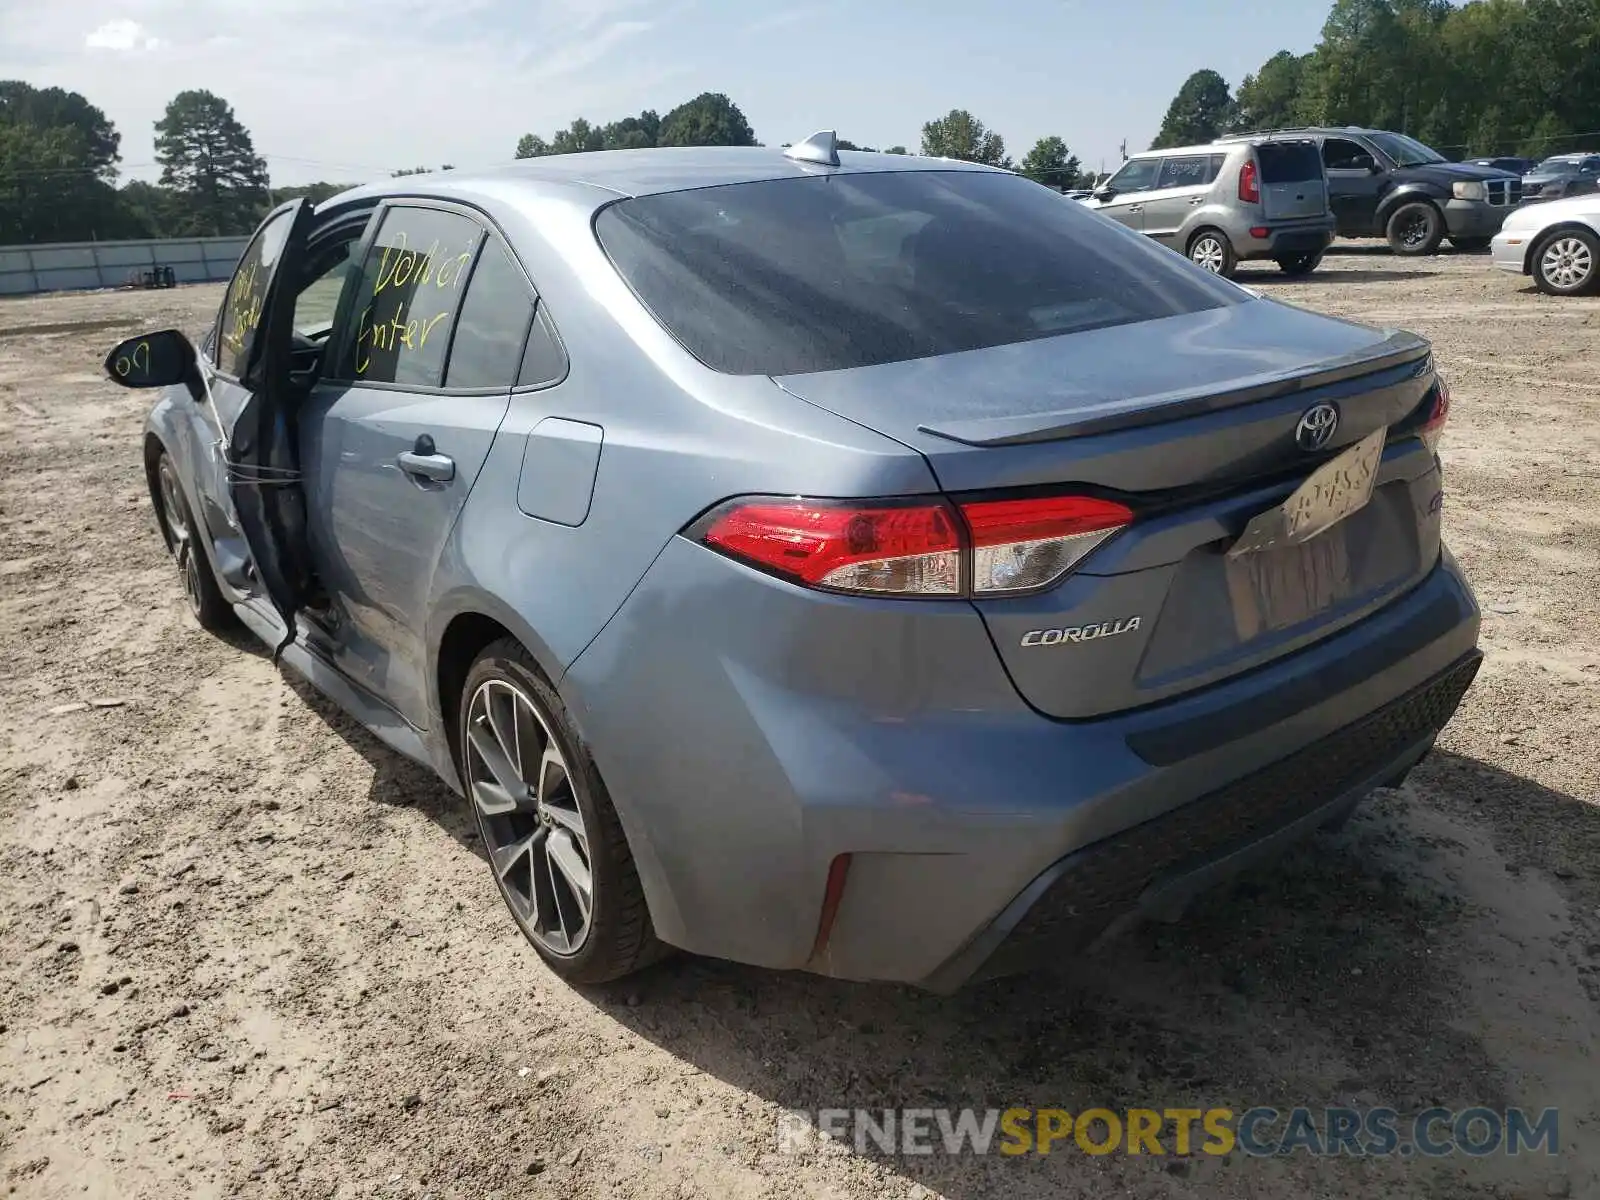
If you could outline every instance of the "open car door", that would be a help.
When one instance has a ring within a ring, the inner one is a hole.
[[[247,393],[224,445],[229,495],[261,585],[283,625],[284,635],[274,651],[274,658],[296,638],[296,614],[313,590],[314,579],[307,551],[305,504],[298,454],[297,409],[305,388],[292,377],[293,321],[298,286],[304,271],[307,238],[312,221],[312,204],[295,199],[268,216],[286,224],[285,241],[273,262],[244,263],[231,285],[226,311],[234,315],[232,326],[218,331],[243,353],[240,382]]]

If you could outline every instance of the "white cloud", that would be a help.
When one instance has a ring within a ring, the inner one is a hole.
[[[747,35],[758,35],[774,33],[782,29],[821,17],[830,12],[827,6],[812,6],[780,10],[758,19],[745,27],[742,31]]]
[[[464,167],[507,161],[523,132],[549,134],[579,116],[608,122],[652,107],[662,112],[687,96],[682,67],[656,36],[673,25],[659,0],[358,0],[119,0],[112,20],[105,0],[54,0],[21,4],[0,0],[0,76],[79,91],[106,112],[121,133],[124,168],[129,177],[153,178],[153,126],[178,91],[205,88],[228,100],[268,162],[274,181],[287,186],[320,178],[357,182],[400,167],[449,163]],[[107,71],[108,55],[140,54],[138,70]]]
[[[123,18],[105,22],[87,35],[84,43],[87,48],[120,52],[147,51],[157,49],[161,44],[160,39],[150,35],[138,22]]]

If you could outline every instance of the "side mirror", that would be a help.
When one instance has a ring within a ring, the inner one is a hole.
[[[1116,189],[1109,187],[1102,187],[1092,192],[1093,198],[1098,201],[1103,202],[1109,201],[1117,195]]]
[[[1369,155],[1360,155],[1352,158],[1352,165],[1357,169],[1361,169],[1373,174],[1378,173],[1379,169],[1376,159]]]
[[[104,361],[105,370],[111,381],[123,387],[139,389],[157,388],[192,382],[196,375],[197,355],[195,348],[182,332],[170,329],[140,335],[122,342],[113,348]]]

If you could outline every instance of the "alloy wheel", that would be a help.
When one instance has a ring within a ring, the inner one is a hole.
[[[1219,239],[1211,235],[1207,235],[1198,239],[1191,249],[1190,258],[1199,266],[1211,272],[1221,274],[1225,255],[1224,248]]]
[[[189,532],[181,489],[172,460],[163,453],[158,468],[158,485],[163,517],[174,544],[173,548],[176,553],[188,540]]]
[[[468,786],[495,875],[519,925],[544,948],[558,956],[571,956],[581,950],[591,928],[594,886],[589,834],[574,788],[569,766],[549,723],[526,692],[506,679],[490,679],[478,687],[469,702],[464,753]]]
[[[1430,223],[1426,215],[1419,211],[1410,215],[1403,221],[1399,230],[1400,239],[1406,247],[1412,248],[1424,245],[1428,240],[1430,229]]]
[[[1594,258],[1589,246],[1580,237],[1558,237],[1544,248],[1539,262],[1544,276],[1552,285],[1564,289],[1576,288],[1582,285],[1594,269]]]

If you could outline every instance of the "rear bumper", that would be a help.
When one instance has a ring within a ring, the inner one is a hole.
[[[1344,817],[1374,788],[1396,783],[1430,748],[1438,732],[1451,718],[1480,667],[1481,654],[1474,650],[1420,687],[1363,718],[1254,773],[1147,822],[1071,854],[1042,873],[983,932],[925,983],[935,990],[949,990],[967,981],[1013,973],[1084,949],[1145,918],[1176,919],[1193,897],[1247,866]]]
[[[1324,225],[1309,228],[1304,226],[1274,229],[1268,237],[1259,239],[1245,236],[1235,248],[1239,258],[1248,261],[1266,259],[1288,258],[1323,253],[1334,239],[1334,228],[1331,221]]]
[[[1479,609],[1449,555],[1413,590],[1350,628],[1247,674],[1146,708],[1085,722],[1052,721],[1023,704],[970,604],[854,600],[801,591],[677,538],[662,554],[630,599],[559,685],[617,805],[660,936],[695,953],[858,980],[900,981],[948,991],[976,975],[1015,969],[1039,951],[1067,952],[1153,905],[1168,907],[1252,848],[1312,829],[1421,756],[1460,698],[1443,685],[1426,704],[1398,705],[1475,656]],[[817,940],[830,865],[850,855],[843,893],[826,943]],[[1051,912],[1091,914],[1063,931]]]

